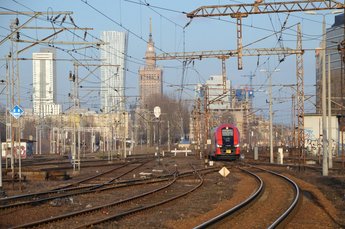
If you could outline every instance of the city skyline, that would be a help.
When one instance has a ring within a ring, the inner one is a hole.
[[[127,80],[125,87],[128,103],[135,103],[139,95],[138,80],[138,69],[144,65],[143,55],[147,45],[148,23],[151,16],[155,32],[155,46],[157,54],[164,52],[206,50],[236,50],[235,20],[226,18],[196,18],[190,21],[183,12],[189,12],[201,6],[200,2],[194,1],[179,5],[175,2],[150,3],[163,7],[155,12],[149,7],[124,1],[101,4],[92,1],[86,2],[64,2],[58,3],[49,1],[22,3],[22,5],[9,1],[4,1],[3,7],[14,10],[23,11],[32,10],[46,12],[48,7],[57,10],[74,10],[72,17],[75,24],[79,27],[91,27],[95,30],[86,33],[86,40],[96,42],[101,31],[115,30],[128,32],[129,43],[127,56],[128,64],[126,68]],[[315,50],[319,45],[321,34],[322,17],[311,16],[303,13],[296,13],[287,18],[285,14],[251,16],[243,20],[243,45],[247,48],[267,47],[283,47],[296,48],[296,23],[302,23],[303,40],[305,75],[305,94],[312,96],[306,103],[306,111],[311,112],[315,111],[315,106],[312,101],[315,97]],[[244,67],[242,71],[237,70],[237,61],[234,57],[226,60],[227,74],[227,79],[231,80],[234,88],[240,88],[248,84],[248,78],[243,78],[242,75],[254,74],[253,83],[256,92],[253,101],[255,107],[261,107],[260,114],[267,116],[267,77],[258,71],[263,68],[272,69],[277,66],[282,70],[273,77],[273,83],[282,86],[273,88],[273,94],[276,98],[274,106],[277,113],[274,118],[279,122],[288,120],[288,116],[291,99],[292,89],[283,85],[291,85],[295,83],[295,57],[291,55],[279,59],[275,57],[245,57],[243,61]],[[221,70],[221,62],[216,59],[196,60],[189,64],[183,74],[182,61],[160,61],[156,63],[164,70],[163,87],[166,93],[177,92],[176,84],[183,88],[182,97],[188,100],[193,94],[192,89],[196,83],[204,83],[209,76],[220,74]],[[50,44],[41,44],[22,53],[21,57],[25,58],[41,46],[51,45],[57,48],[57,57],[61,59],[68,59],[93,57],[101,59],[94,48],[79,51],[77,47],[60,45],[56,42],[64,39],[70,41],[78,38],[75,31],[61,36],[54,36]],[[72,102],[67,96],[70,91],[67,73],[73,69],[71,62],[59,61],[57,77],[58,81],[58,101],[66,111]],[[81,100],[81,105],[87,109],[99,110],[101,107],[97,93],[101,89],[95,88],[92,93],[88,91],[84,81],[82,86],[81,93],[90,94]],[[28,77],[24,77],[26,69],[31,69],[30,64],[20,61],[23,80],[21,93],[25,95],[22,100],[22,104],[29,104],[32,92]],[[25,29],[21,31],[22,38],[39,38],[49,36],[50,32],[41,30],[31,32]],[[8,34],[9,19],[14,17],[2,16],[1,28],[4,34]],[[54,24],[57,28],[61,25],[67,27],[74,26],[68,16],[64,24],[60,22]],[[326,15],[326,22],[327,29],[333,24],[334,15]],[[42,16],[35,24],[44,26],[47,17]],[[1,48],[1,53],[7,54],[8,41]],[[89,74],[89,69],[80,69],[80,76]],[[29,17],[20,15],[20,22],[24,23]],[[228,4],[228,1],[213,1],[214,4]],[[284,21],[286,29],[280,34],[281,26]],[[277,40],[277,33],[281,35],[282,45]],[[78,35],[83,38],[84,30]],[[2,67],[2,76],[6,70]]]

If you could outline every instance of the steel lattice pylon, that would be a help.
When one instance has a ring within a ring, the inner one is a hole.
[[[303,164],[304,162],[304,150],[303,152],[305,139],[304,132],[304,77],[303,58],[303,54],[296,54],[296,66],[297,88],[297,104],[298,136],[298,144],[297,146],[300,152],[299,158],[303,158]],[[300,24],[298,24],[297,29],[297,45],[296,49],[298,50],[302,50],[302,39],[301,28]]]

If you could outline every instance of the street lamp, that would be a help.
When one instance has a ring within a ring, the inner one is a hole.
[[[327,142],[327,137],[326,114],[326,28],[325,17],[326,15],[343,13],[342,12],[341,10],[336,10],[329,13],[324,14],[318,13],[314,11],[307,11],[306,14],[316,15],[320,15],[323,16],[322,29],[322,102],[321,100],[322,106],[322,123],[323,145],[323,163],[322,168],[323,176],[328,176],[328,168],[327,157],[329,161],[329,167],[332,167],[332,158],[331,147],[330,142],[331,144],[331,139],[328,139],[328,145]],[[329,114],[329,133],[327,134],[330,134],[331,125],[330,102],[330,96],[328,102]],[[328,90],[330,95],[330,80],[329,78]],[[327,147],[328,149],[328,154],[327,151]]]
[[[266,72],[269,79],[269,114],[270,118],[269,125],[269,133],[270,151],[270,163],[274,163],[273,150],[273,119],[272,102],[272,76],[273,72],[277,72],[281,70],[279,69],[275,69],[272,71],[271,72],[265,69],[261,69],[260,72]]]

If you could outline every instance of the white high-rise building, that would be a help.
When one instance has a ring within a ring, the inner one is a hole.
[[[125,90],[126,60],[128,40],[128,32],[108,31],[102,31],[101,38],[106,44],[102,46],[101,51],[102,66],[101,67],[101,110],[105,113],[117,112],[125,110]]]
[[[61,111],[61,105],[56,104],[57,91],[56,86],[56,73],[55,54],[55,50],[46,48],[47,49],[41,49],[39,53],[33,53],[33,111],[34,115],[37,115],[43,117],[49,115],[58,115]]]
[[[223,76],[221,75],[211,75],[207,81],[206,79],[206,85],[208,88],[208,92],[209,98],[208,96],[209,101],[213,102],[209,105],[209,109],[214,110],[227,110],[231,108],[230,95],[230,93],[224,94],[223,85]],[[230,80],[226,80],[226,88],[229,93],[230,90]]]

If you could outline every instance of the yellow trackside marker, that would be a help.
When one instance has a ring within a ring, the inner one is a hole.
[[[220,175],[222,175],[224,177],[228,176],[230,172],[226,167],[223,167],[223,168],[219,170]]]

